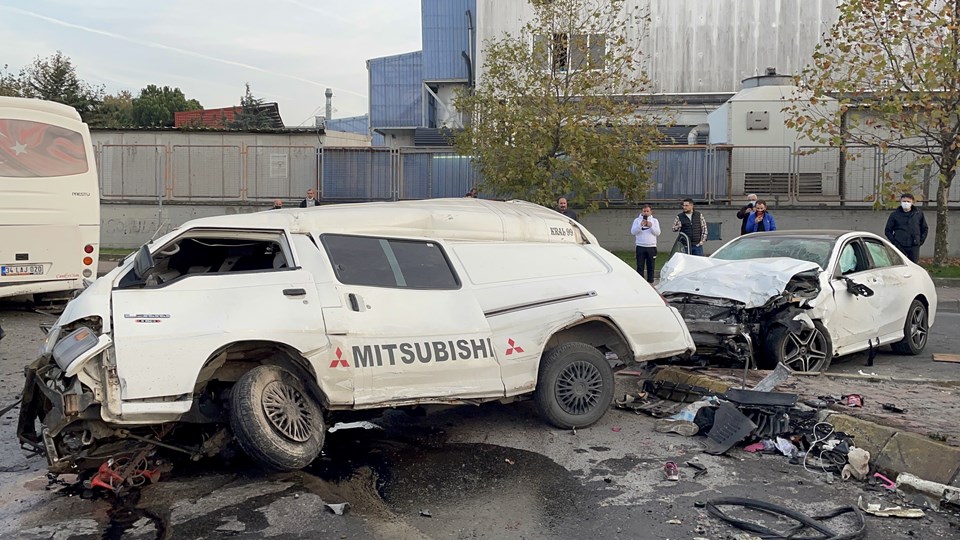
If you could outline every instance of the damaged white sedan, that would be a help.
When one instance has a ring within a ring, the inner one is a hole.
[[[662,269],[658,290],[683,316],[701,354],[721,356],[770,368],[780,362],[797,371],[825,371],[835,357],[890,344],[897,354],[917,355],[923,350],[936,313],[937,297],[933,282],[925,270],[907,259],[885,239],[867,232],[820,230],[757,233],[739,237],[725,245],[708,258],[677,254]]]

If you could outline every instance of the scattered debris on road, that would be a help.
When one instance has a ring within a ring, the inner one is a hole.
[[[864,504],[862,496],[858,499],[858,507],[865,512],[875,516],[882,517],[917,518],[925,517],[924,511],[920,509],[910,508],[905,508],[901,506],[893,506],[885,507],[879,503],[870,503]]]

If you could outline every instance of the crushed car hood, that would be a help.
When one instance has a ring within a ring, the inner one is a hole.
[[[724,260],[676,253],[662,268],[659,283],[656,288],[662,294],[677,293],[735,300],[744,304],[746,308],[762,307],[770,298],[782,294],[793,277],[799,273],[820,270],[818,264],[791,258],[772,258],[741,260]]]

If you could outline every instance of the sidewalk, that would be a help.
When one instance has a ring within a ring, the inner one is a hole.
[[[950,280],[940,279],[935,281],[938,298],[938,312],[960,313],[960,279],[952,279]]]
[[[800,402],[824,395],[839,395],[855,392],[863,396],[863,407],[853,408],[836,403],[819,410],[818,419],[830,423],[834,429],[854,436],[856,445],[870,452],[872,466],[887,472],[896,474],[908,472],[926,480],[960,487],[960,448],[955,419],[960,407],[960,395],[948,384],[960,381],[939,381],[943,386],[928,383],[887,381],[876,382],[864,378],[838,377],[828,374],[793,375],[774,391],[798,394]],[[740,388],[743,370],[718,368],[698,369],[670,366],[660,368],[653,379],[704,388],[719,394],[731,387]],[[881,404],[889,400],[909,408],[903,415],[884,411]],[[770,371],[753,370],[747,373],[747,388],[751,388]]]

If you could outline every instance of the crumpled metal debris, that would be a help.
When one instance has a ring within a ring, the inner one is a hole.
[[[870,503],[864,504],[862,496],[858,498],[858,507],[865,512],[875,516],[882,517],[917,518],[925,517],[925,513],[923,510],[914,508],[905,508],[900,506],[884,507],[878,503]]]

